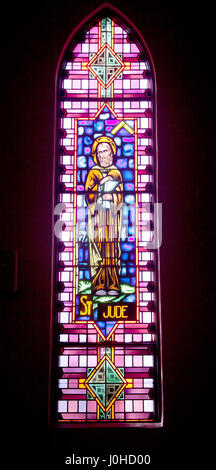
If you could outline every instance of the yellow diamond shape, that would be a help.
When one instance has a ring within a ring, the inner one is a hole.
[[[87,68],[94,76],[105,89],[109,87],[111,84],[124,69],[125,65],[120,58],[110,46],[106,42],[102,47],[91,59],[87,65]],[[113,60],[113,64],[109,63],[109,60]]]

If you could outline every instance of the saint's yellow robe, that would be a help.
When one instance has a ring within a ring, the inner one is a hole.
[[[93,293],[101,289],[107,292],[110,290],[120,291],[119,275],[120,273],[120,254],[121,219],[122,217],[121,211],[123,200],[123,186],[121,173],[114,164],[105,168],[95,165],[89,172],[86,181],[85,189],[86,193],[86,200],[88,207],[88,229],[89,251],[90,271],[93,289]],[[99,182],[106,176],[111,176],[113,180],[120,183],[112,193],[113,198],[110,209],[106,208],[101,194],[103,187]]]

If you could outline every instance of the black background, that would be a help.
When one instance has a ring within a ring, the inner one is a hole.
[[[52,2],[10,3],[1,18],[2,43],[2,104],[2,150],[1,204],[2,212],[1,249],[19,249],[19,291],[16,295],[3,297],[3,317],[8,319],[8,332],[6,344],[6,359],[9,382],[7,391],[3,377],[2,387],[5,397],[1,407],[6,411],[8,427],[7,441],[11,450],[6,456],[10,461],[32,465],[37,460],[52,468],[56,458],[61,464],[64,455],[98,455],[108,449],[113,453],[123,451],[141,453],[151,449],[153,460],[159,463],[194,463],[194,459],[206,458],[213,449],[212,439],[214,430],[211,426],[215,418],[214,362],[211,350],[211,334],[214,330],[213,316],[214,271],[213,256],[214,252],[212,232],[214,216],[214,180],[213,165],[214,157],[214,99],[215,93],[213,8],[209,2],[163,2],[115,1],[114,5],[130,18],[140,31],[149,47],[155,65],[157,80],[159,171],[159,202],[163,202],[163,242],[161,248],[162,335],[164,388],[164,427],[160,429],[110,429],[54,430],[48,427],[48,391],[52,216],[52,179],[54,136],[54,82],[58,59],[67,38],[80,21],[103,2],[72,1],[60,0],[59,4]]]

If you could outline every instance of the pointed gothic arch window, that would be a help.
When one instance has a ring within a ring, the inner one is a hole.
[[[156,81],[153,63],[147,47],[142,38],[130,21],[115,9],[105,5],[99,9],[72,34],[62,52],[59,62],[56,83],[56,115],[55,188],[54,201],[55,227],[53,241],[52,345],[50,422],[65,426],[96,425],[104,424],[108,426],[122,425],[161,426],[163,421],[161,375],[161,353],[158,234],[155,230],[157,193]]]

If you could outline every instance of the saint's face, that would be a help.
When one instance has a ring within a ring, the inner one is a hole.
[[[108,167],[112,165],[113,161],[113,155],[112,150],[109,144],[107,143],[99,143],[97,147],[97,157],[101,167]]]

